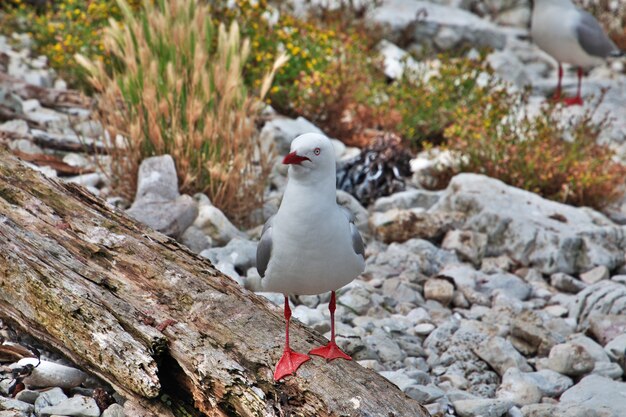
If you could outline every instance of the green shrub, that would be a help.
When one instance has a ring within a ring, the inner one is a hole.
[[[270,168],[271,150],[261,147],[255,124],[259,101],[269,88],[274,72],[285,60],[280,56],[271,71],[261,80],[260,97],[255,98],[249,95],[243,79],[243,68],[250,53],[250,41],[241,39],[237,24],[233,22],[228,30],[222,25],[215,27],[211,20],[208,7],[191,0],[157,0],[155,6],[146,1],[143,10],[136,17],[122,0],[118,0],[123,14],[122,26],[114,23],[104,32],[104,47],[117,63],[111,72],[107,71],[103,63],[79,57],[79,61],[89,70],[93,87],[100,93],[99,106],[100,118],[113,139],[118,134],[124,137],[124,144],[113,143],[113,175],[118,192],[131,196],[135,189],[134,179],[140,162],[146,157],[168,153],[172,155],[176,163],[182,193],[206,192],[214,204],[235,220],[241,221],[261,202],[266,179]]]

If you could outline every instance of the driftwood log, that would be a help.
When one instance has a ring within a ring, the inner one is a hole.
[[[125,406],[128,416],[325,416],[416,417],[429,416],[424,408],[374,372],[347,361],[324,362],[317,357],[301,367],[297,375],[275,384],[272,378],[273,367],[282,352],[284,325],[282,309],[247,291],[214,269],[208,261],[198,257],[172,240],[137,223],[77,186],[48,179],[25,167],[14,157],[0,149],[0,318],[8,320],[46,345],[59,351],[87,371],[99,376],[127,398]],[[306,351],[325,342],[319,334],[294,321],[291,328],[292,346],[299,351]],[[164,393],[177,404],[189,405],[184,412],[162,401]]]

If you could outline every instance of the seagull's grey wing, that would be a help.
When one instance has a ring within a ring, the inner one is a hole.
[[[354,223],[355,223],[356,219],[354,215],[350,210],[343,206],[340,207],[346,216],[349,222],[350,229],[353,247],[355,253],[364,256],[364,244],[361,236],[357,228]]]
[[[605,58],[611,55],[619,53],[619,51],[615,44],[609,39],[596,19],[590,13],[580,10],[581,18],[576,27],[576,33],[578,41],[584,51],[590,55],[602,58]]]
[[[272,232],[273,216],[268,219],[263,228],[260,240],[257,246],[256,259],[256,265],[260,276],[264,277],[271,256],[272,248]]]

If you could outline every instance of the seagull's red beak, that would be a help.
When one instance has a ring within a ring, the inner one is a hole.
[[[283,164],[289,164],[298,165],[302,163],[302,162],[306,160],[310,161],[311,160],[307,157],[298,155],[295,150],[285,156],[283,160]]]

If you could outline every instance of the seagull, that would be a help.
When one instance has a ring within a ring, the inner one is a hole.
[[[289,165],[288,181],[281,204],[276,214],[265,223],[257,249],[257,269],[261,278],[262,291],[284,293],[284,315],[286,324],[284,353],[275,367],[274,381],[295,373],[298,367],[310,359],[308,355],[293,351],[289,344],[289,323],[291,316],[288,295],[310,295],[331,292],[329,307],[331,319],[331,340],[327,345],[311,350],[309,354],[321,356],[329,361],[337,358],[352,359],[336,345],[334,316],[336,305],[336,290],[352,281],[363,271],[365,266],[363,242],[350,212],[336,203],[336,167],[334,147],[329,139],[322,134],[306,133],[293,140],[289,154],[284,157],[283,164]]]
[[[608,37],[594,17],[587,12],[578,8],[569,0],[534,0],[534,4],[531,21],[531,36],[534,42],[543,50],[558,61],[558,83],[554,96],[555,100],[561,100],[561,82],[563,71],[561,66],[563,62],[578,66],[578,87],[576,97],[564,99],[565,105],[582,105],[583,101],[581,97],[581,81],[583,73],[583,69],[599,65],[609,56],[620,56],[622,53]]]

